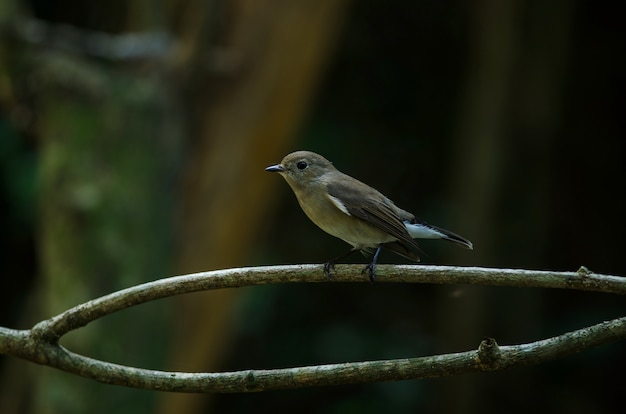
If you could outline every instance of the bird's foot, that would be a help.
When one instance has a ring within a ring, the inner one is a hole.
[[[371,282],[374,283],[375,281],[375,272],[376,264],[373,262],[365,266],[361,273],[362,275],[366,273],[366,271],[368,275]]]
[[[372,260],[370,264],[369,264],[362,270],[361,274],[365,274],[367,272],[370,280],[373,284],[375,281],[375,272],[377,260],[382,248],[382,244],[379,244],[375,252]]]
[[[335,269],[335,263],[330,261],[325,263],[324,264],[324,268],[323,266],[324,273],[327,277],[329,281],[332,281],[332,276]]]

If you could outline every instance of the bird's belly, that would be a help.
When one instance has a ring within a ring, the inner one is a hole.
[[[379,244],[384,243],[392,242],[398,239],[358,218],[349,217],[353,223],[349,226],[336,226],[333,228],[323,228],[326,232],[345,241],[354,247],[360,249],[377,247]]]
[[[305,213],[316,225],[329,234],[341,239],[358,249],[377,247],[381,243],[386,243],[396,241],[396,238],[370,224],[365,221],[345,213],[336,208],[324,209],[311,209],[309,203],[301,203],[301,207]],[[315,214],[320,211],[325,211],[325,214]]]

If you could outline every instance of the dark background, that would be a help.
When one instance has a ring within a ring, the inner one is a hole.
[[[124,251],[130,263],[139,255],[150,264],[137,279],[125,279],[119,287],[103,280],[119,267],[92,264],[102,275],[95,288],[74,297],[65,308],[128,285],[178,273],[248,265],[323,262],[350,248],[309,223],[283,179],[262,170],[295,149],[319,151],[341,170],[381,190],[403,208],[436,225],[458,232],[475,244],[472,252],[438,241],[422,241],[423,263],[576,271],[582,264],[597,273],[624,275],[624,235],[625,121],[619,102],[624,95],[625,39],[618,2],[565,1],[391,2],[360,1],[347,4],[316,29],[321,35],[332,30],[325,57],[316,67],[317,79],[301,99],[304,107],[278,145],[279,116],[268,131],[226,151],[214,150],[217,134],[198,134],[205,107],[218,108],[230,99],[233,84],[257,71],[245,56],[236,58],[236,75],[203,76],[204,60],[194,57],[178,68],[172,61],[122,63],[74,52],[104,73],[129,74],[127,90],[136,78],[160,72],[156,83],[174,91],[157,110],[131,105],[120,117],[139,112],[149,121],[176,115],[176,133],[158,142],[136,140],[148,177],[159,176],[152,197],[166,200],[143,204],[143,212],[159,211],[136,232],[162,240],[146,252]],[[289,367],[326,363],[421,356],[475,349],[486,335],[504,345],[530,342],[624,315],[622,298],[605,294],[489,287],[328,283],[253,287],[239,290],[222,302],[221,331],[207,330],[211,343],[223,342],[214,363],[190,363],[194,371]],[[85,386],[80,403],[64,401],[63,391],[50,392],[50,383],[39,381],[50,369],[30,366],[27,379],[0,398],[16,412],[35,412],[45,406],[68,410],[153,412],[242,412],[255,411],[342,412],[526,412],[530,410],[610,413],[622,406],[620,375],[626,366],[621,342],[537,366],[450,378],[214,397],[174,396],[111,387],[60,374],[72,387]],[[37,56],[65,52],[45,43],[34,46],[7,28],[7,18],[19,16],[114,34],[158,28],[185,42],[175,17],[195,10],[185,2],[168,2],[157,18],[132,20],[146,10],[134,2],[82,3],[83,2],[13,2],[0,13],[3,22],[4,81],[0,125],[2,258],[1,262],[0,323],[6,327],[25,328],[55,313],[54,307],[31,316],[34,292],[47,291],[41,278],[49,264],[42,252],[42,228],[48,220],[45,157],[48,150],[45,121],[58,96],[32,79]],[[183,298],[146,305],[144,311],[128,310],[140,321],[120,330],[108,324],[109,345],[84,351],[99,358],[159,369],[187,369],[166,354],[185,353],[207,314],[187,313]],[[204,213],[216,220],[238,212],[226,233],[250,240],[230,247],[231,261],[185,264],[183,246],[195,226],[187,205],[198,205],[187,191],[189,165],[217,163],[219,157],[228,165],[248,165],[251,172],[239,179],[264,189],[257,196],[243,195],[239,184],[216,172],[210,198],[229,200],[226,207]],[[196,12],[206,13],[203,40],[220,51],[237,37],[228,32],[247,5],[216,1]],[[279,12],[292,6],[262,3],[248,13],[249,22],[272,27],[291,17]],[[98,232],[83,231],[82,236],[106,239],[92,244],[96,255],[120,229],[96,215]],[[0,358],[4,383],[29,363]],[[96,151],[111,151],[107,161],[117,171],[118,150],[105,136]],[[265,89],[244,88],[243,99],[255,103],[254,94],[283,96],[270,85]],[[122,180],[122,188],[111,192],[113,201],[123,194],[133,206],[135,201],[131,180]],[[138,333],[149,337],[134,352],[155,355],[140,359],[126,347]],[[298,89],[292,68],[282,74],[281,90]],[[288,62],[293,55],[279,49],[276,56],[259,52],[256,58]],[[157,333],[136,327],[156,314]],[[233,119],[246,123],[247,112],[232,104]],[[381,263],[405,263],[400,257],[383,253]],[[310,49],[312,44],[294,42],[294,50]],[[111,396],[108,403],[95,404],[97,396]],[[77,92],[63,92],[63,99],[72,100]],[[257,106],[274,105],[277,101],[261,100]],[[62,125],[82,120],[74,115]],[[208,292],[200,301],[214,301]],[[368,260],[354,255],[349,262]]]

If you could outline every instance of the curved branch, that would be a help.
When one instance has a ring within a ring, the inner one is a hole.
[[[218,373],[191,373],[155,371],[107,363],[73,353],[58,345],[58,339],[63,335],[105,315],[152,300],[197,291],[274,283],[315,282],[327,281],[320,265],[294,265],[231,269],[199,273],[163,279],[128,288],[79,305],[37,325],[30,330],[13,330],[0,327],[0,353],[15,356],[103,382],[145,389],[184,392],[245,392],[318,386],[448,376],[468,372],[500,370],[515,366],[534,364],[626,337],[626,317],[613,320],[544,340],[520,345],[499,347],[493,338],[483,341],[478,350],[459,353],[416,358],[335,364],[272,370],[252,370]],[[377,269],[377,282],[388,282],[484,284],[489,285],[573,289],[621,294],[626,294],[626,278],[592,273],[583,267],[577,272],[558,272],[468,267],[380,265]],[[368,280],[360,274],[361,266],[353,265],[337,266],[333,282],[364,282]]]

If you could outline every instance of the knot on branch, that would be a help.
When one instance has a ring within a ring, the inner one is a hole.
[[[481,341],[478,349],[477,362],[480,368],[485,371],[490,371],[498,369],[501,359],[501,351],[499,346],[494,338],[486,338]]]
[[[42,343],[47,343],[55,345],[57,344],[60,338],[49,330],[47,321],[43,321],[35,325],[30,331],[30,335],[35,342]]]

